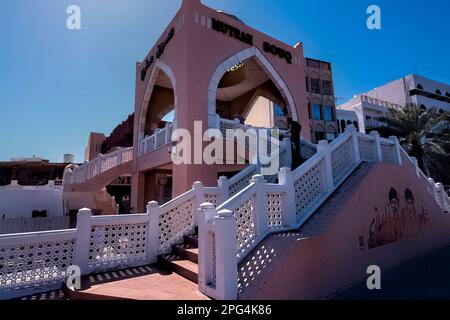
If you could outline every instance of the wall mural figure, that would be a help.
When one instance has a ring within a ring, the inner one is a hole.
[[[389,202],[386,204],[384,212],[380,212],[376,206],[375,211],[375,216],[372,220],[369,229],[368,249],[371,249],[387,245],[406,239],[415,237],[427,231],[430,227],[429,217],[427,209],[422,202],[420,213],[416,208],[414,196],[410,188],[406,189],[404,194],[405,200],[405,205],[401,208],[401,203],[399,194],[395,188],[391,188],[389,192]]]

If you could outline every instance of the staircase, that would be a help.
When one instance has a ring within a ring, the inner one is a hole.
[[[66,290],[65,297],[72,300],[159,300],[163,299],[174,300],[208,300],[208,298],[198,291],[198,230],[196,227],[195,234],[184,236],[183,243],[172,246],[172,250],[170,254],[159,255],[157,264],[136,268],[131,268],[115,272],[105,272],[94,275],[86,276],[82,277],[82,289],[75,291]]]
[[[184,236],[184,243],[172,246],[172,253],[165,255],[160,255],[158,258],[158,262],[160,267],[172,271],[189,280],[197,284],[198,282],[198,231],[196,228],[196,233],[193,235]]]

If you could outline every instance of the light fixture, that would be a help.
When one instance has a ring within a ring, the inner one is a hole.
[[[244,62],[241,62],[228,69],[227,72],[233,72],[238,70],[239,69],[244,66]]]

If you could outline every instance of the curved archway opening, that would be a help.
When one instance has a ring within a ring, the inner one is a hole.
[[[175,89],[176,85],[176,81],[172,70],[165,64],[161,61],[157,61],[150,76],[141,109],[139,121],[139,142],[155,133],[157,129],[161,129],[172,123],[176,123],[176,115],[177,97]]]
[[[287,128],[288,117],[298,122],[299,117],[292,97],[286,85],[266,58],[255,48],[250,48],[239,53],[228,59],[217,68],[212,78],[209,89],[209,105],[208,112],[210,119],[213,117],[231,120],[238,118],[244,123],[250,126],[272,128],[277,127],[281,129]],[[217,125],[210,122],[210,127]]]

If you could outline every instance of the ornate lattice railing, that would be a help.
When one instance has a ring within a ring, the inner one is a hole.
[[[134,149],[132,148],[121,148],[116,151],[106,155],[99,154],[97,158],[80,166],[75,166],[71,168],[66,169],[64,173],[63,184],[79,184],[83,183],[116,167],[129,162],[133,160]]]
[[[199,286],[201,291],[216,299],[233,299],[237,297],[238,287],[243,285],[243,279],[238,278],[237,265],[270,233],[297,229],[310,218],[320,206],[358,166],[362,161],[383,162],[408,165],[415,164],[417,171],[417,176],[430,191],[443,210],[448,212],[450,200],[441,184],[436,184],[420,172],[414,159],[409,158],[399,144],[397,138],[383,139],[375,131],[369,135],[357,133],[353,126],[349,126],[346,132],[330,144],[324,140],[320,142],[314,155],[294,172],[284,167],[279,173],[279,184],[266,183],[262,175],[253,176],[249,185],[240,190],[236,189],[228,200],[217,208],[212,205],[205,204],[202,208],[202,214],[199,221],[199,264]],[[241,180],[248,180],[252,172],[242,172]],[[240,271],[239,277],[249,277]],[[222,274],[218,275],[219,269]]]
[[[50,289],[59,288],[67,276],[67,270],[74,262],[74,254],[76,242],[76,233],[73,229],[68,231],[54,231],[0,236],[0,299],[12,298],[29,294],[40,291],[44,287]]]
[[[307,160],[314,156],[317,152],[317,146],[306,141],[301,140],[303,141],[301,141],[300,153],[301,157],[306,160]]]
[[[171,143],[172,139],[173,128],[173,124],[169,123],[162,129],[156,129],[154,133],[149,136],[144,138],[140,143],[139,155],[142,156],[152,152],[158,149]]]

